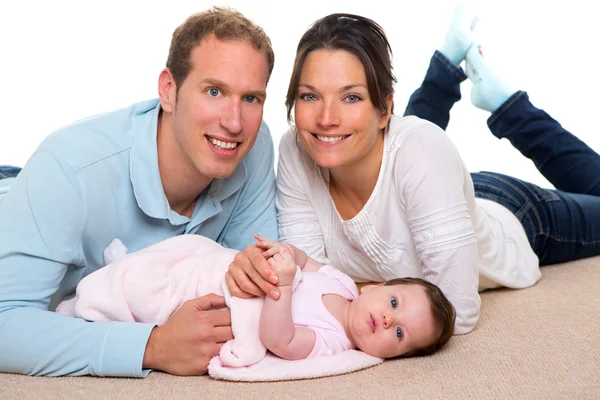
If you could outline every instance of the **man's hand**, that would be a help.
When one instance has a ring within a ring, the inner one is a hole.
[[[210,294],[187,302],[163,325],[154,328],[147,343],[143,361],[143,368],[160,370],[175,375],[202,375],[206,373],[209,361],[214,356],[218,354],[221,347],[225,342],[233,338],[231,327],[230,314],[228,310],[215,310],[225,307],[225,299],[214,294]]]
[[[228,287],[232,295],[241,298],[250,298],[256,296],[263,296],[267,293],[272,299],[278,300],[280,293],[276,286],[278,278],[272,267],[267,261],[263,254],[263,250],[255,245],[250,245],[242,252],[238,253],[225,276]]]

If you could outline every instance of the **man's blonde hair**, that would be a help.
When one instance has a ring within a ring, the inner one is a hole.
[[[193,49],[200,44],[201,40],[209,35],[214,34],[217,39],[224,40],[240,40],[248,42],[265,55],[268,65],[267,83],[274,66],[274,53],[272,48],[271,41],[262,28],[251,21],[241,13],[233,9],[224,7],[214,7],[208,10],[191,15],[173,33],[168,57],[166,65],[170,70],[174,78],[178,90],[187,77],[192,67],[190,56]]]

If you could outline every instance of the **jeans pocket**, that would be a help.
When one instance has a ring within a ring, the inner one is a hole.
[[[530,189],[532,193],[538,201],[547,202],[557,201],[561,199],[557,194],[555,190],[548,189],[542,188],[538,186],[533,184],[528,184],[530,185]]]

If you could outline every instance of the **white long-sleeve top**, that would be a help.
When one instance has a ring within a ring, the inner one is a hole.
[[[362,210],[349,221],[341,218],[329,193],[329,170],[319,167],[301,147],[293,133],[288,131],[281,140],[279,151],[277,208],[280,228],[280,240],[292,243],[320,262],[331,264],[358,281],[384,281],[399,277],[421,277],[439,286],[457,310],[455,334],[469,333],[474,327],[479,317],[480,303],[479,291],[500,286],[523,288],[535,284],[541,277],[537,258],[529,244],[522,225],[508,209],[494,202],[475,198],[472,180],[457,150],[445,132],[430,122],[414,117],[392,116],[390,129],[385,137],[383,158],[376,186]]]

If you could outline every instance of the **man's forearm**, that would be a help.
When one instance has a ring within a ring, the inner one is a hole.
[[[142,377],[148,374],[142,370],[142,362],[147,340],[154,325],[148,324],[109,322],[88,322],[32,307],[3,307],[0,312],[0,371],[33,375],[61,376],[66,375],[85,375],[131,377]]]

